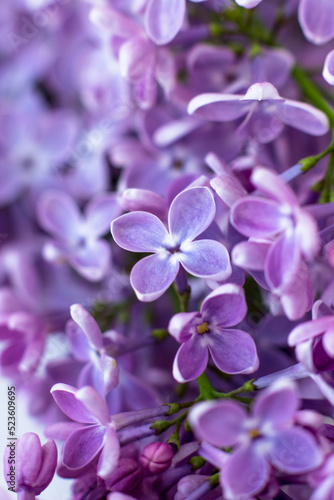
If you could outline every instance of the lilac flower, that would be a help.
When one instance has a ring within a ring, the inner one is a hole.
[[[304,276],[303,287],[307,281],[308,273],[304,268],[304,259],[311,260],[316,254],[319,247],[319,237],[316,223],[312,216],[305,210],[301,208],[294,193],[286,183],[278,176],[272,172],[260,167],[254,170],[251,177],[252,182],[266,198],[252,195],[241,198],[234,204],[231,210],[231,222],[236,229],[244,235],[254,239],[238,248],[238,254],[234,253],[234,263],[256,270],[264,269],[265,278],[272,292],[281,295],[290,294],[299,287],[300,278]],[[290,319],[296,319],[299,315],[304,313],[309,303],[309,298],[305,297],[302,313],[302,305],[295,307],[289,307],[290,302],[287,296],[287,304]]]
[[[88,425],[82,426],[76,426],[74,431],[69,434],[64,445],[63,454],[63,464],[74,473],[83,469],[97,459],[97,475],[105,479],[111,476],[117,466],[119,455],[120,447],[116,432],[115,422],[111,419],[107,405],[104,399],[96,390],[89,386],[77,389],[66,384],[55,384],[51,390],[51,393],[60,409],[70,418],[76,422]],[[65,431],[72,425],[68,423],[61,424]]]
[[[181,264],[186,271],[195,276],[207,278],[224,279],[231,273],[228,252],[222,244],[213,240],[195,240],[213,221],[215,214],[215,202],[209,189],[202,187],[196,187],[181,192],[173,201],[170,207],[168,217],[169,232],[158,218],[150,213],[142,212],[133,212],[122,216],[114,220],[111,225],[111,232],[117,244],[127,250],[135,252],[154,252],[154,255],[146,257],[137,263],[132,270],[130,277],[131,284],[139,300],[149,302],[157,299],[167,290],[177,276]]]
[[[245,95],[225,94],[200,94],[190,101],[188,108],[189,113],[207,120],[224,122],[234,120],[246,115],[243,125],[251,126],[251,135],[256,137],[260,143],[268,143],[277,137],[283,129],[283,124],[291,126],[309,134],[317,136],[325,134],[329,129],[329,123],[325,114],[312,106],[301,102],[282,98],[275,87],[269,82],[253,84],[247,91]]]
[[[290,333],[288,339],[288,344],[295,347],[295,353],[297,358],[306,369],[310,376],[317,384],[319,388],[331,403],[334,404],[334,315],[332,310],[322,301],[318,300],[314,305],[312,309],[312,320],[302,323],[294,328]]]
[[[54,260],[60,260],[65,259],[82,276],[91,281],[97,281],[105,277],[109,270],[111,257],[110,248],[106,241],[102,240],[101,236],[106,233],[111,220],[120,213],[120,208],[113,195],[100,195],[90,201],[86,208],[83,217],[73,199],[63,191],[46,191],[40,199],[37,208],[37,213],[40,224],[44,229],[52,234],[53,238],[45,245],[44,254],[47,259]]]
[[[258,360],[255,343],[249,334],[241,330],[228,328],[241,322],[245,317],[247,310],[243,288],[233,284],[225,284],[216,289],[206,297],[201,306],[200,312],[180,313],[171,318],[168,328],[169,332],[176,340],[182,344],[177,353],[174,361],[173,370],[174,378],[180,383],[194,379],[200,376],[207,367],[209,353],[217,367],[223,372],[232,374],[241,373],[250,373],[258,369]]]
[[[71,316],[73,321],[69,321],[66,326],[66,331],[69,337],[74,356],[80,361],[85,361],[86,365],[81,372],[79,382],[80,386],[90,385],[95,388],[102,394],[106,394],[118,385],[119,377],[119,369],[115,359],[107,354],[100,329],[94,318],[79,304],[75,304],[71,306]]]
[[[270,465],[282,472],[293,475],[308,472],[319,466],[322,461],[322,453],[315,439],[312,434],[294,423],[294,419],[298,406],[298,399],[296,387],[292,381],[282,379],[262,392],[253,405],[252,413],[249,417],[241,405],[233,401],[206,402],[198,404],[190,411],[190,423],[199,439],[203,440],[210,445],[221,447],[233,447],[233,452],[226,457],[220,450],[211,449],[212,459],[221,465],[224,461],[221,474],[221,483],[227,500],[243,500],[259,493],[268,483],[271,474]]]
[[[42,446],[39,437],[34,433],[29,432],[25,434],[12,444],[8,441],[4,457],[4,473],[8,486],[12,491],[21,492],[22,496],[18,497],[27,500],[32,500],[44,490],[51,482],[55,473],[57,462],[57,448],[54,440],[50,439]],[[14,475],[10,464],[14,464]]]

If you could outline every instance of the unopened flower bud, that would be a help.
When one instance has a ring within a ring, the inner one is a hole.
[[[164,471],[170,467],[172,461],[173,455],[173,451],[172,446],[166,443],[156,441],[146,446],[143,450],[140,458],[140,462],[143,467],[150,472],[154,474],[160,473]]]
[[[106,480],[105,482],[108,490],[112,492],[124,492],[126,493],[131,492],[137,488],[141,484],[143,477],[143,472],[141,468],[138,463],[134,460],[130,458],[120,458],[117,469],[110,479]]]

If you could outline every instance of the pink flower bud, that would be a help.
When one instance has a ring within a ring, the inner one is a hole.
[[[154,474],[160,473],[164,471],[170,467],[173,456],[173,450],[170,444],[159,442],[154,442],[144,447],[143,451],[139,459],[141,464],[145,469]]]

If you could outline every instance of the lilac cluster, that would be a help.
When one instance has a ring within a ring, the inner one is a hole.
[[[4,487],[0,489],[1,498],[60,500],[58,485],[63,485],[67,500],[332,500],[334,494],[334,0],[14,0],[1,3],[0,46],[0,357],[2,387],[13,386],[17,395],[15,432],[4,452]]]

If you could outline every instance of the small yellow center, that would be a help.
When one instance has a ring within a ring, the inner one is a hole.
[[[259,436],[260,436],[260,431],[257,429],[253,429],[249,431],[249,436],[253,439]]]
[[[197,330],[199,334],[209,333],[207,332],[209,332],[208,323],[209,322],[203,322],[203,323],[197,326]]]

